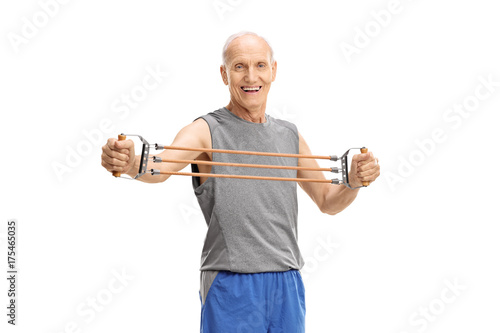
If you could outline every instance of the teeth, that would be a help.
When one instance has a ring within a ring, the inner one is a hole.
[[[243,87],[243,90],[246,91],[256,91],[260,90],[260,87]]]

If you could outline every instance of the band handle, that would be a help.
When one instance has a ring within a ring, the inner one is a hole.
[[[368,149],[364,147],[360,149],[361,151],[361,153],[367,153],[368,151]],[[367,181],[363,181],[362,184],[363,186],[367,186],[371,183]]]
[[[126,136],[121,134],[119,135],[118,136],[118,141],[122,141],[126,139]],[[112,174],[114,177],[120,177],[121,175],[121,173],[116,171],[113,171]]]

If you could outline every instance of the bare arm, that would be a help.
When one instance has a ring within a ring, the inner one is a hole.
[[[359,189],[354,190],[342,185],[334,185],[322,183],[316,183],[304,182],[299,184],[302,189],[306,192],[317,205],[322,212],[331,215],[337,214],[349,206],[357,196]],[[372,162],[375,160],[371,152],[366,154],[360,154],[353,156],[349,176],[350,182],[352,187],[360,186],[362,181],[373,181],[379,176],[379,165]],[[306,178],[325,179],[323,172],[298,170],[298,178]],[[299,153],[310,155],[311,152],[303,137],[299,134]],[[298,166],[304,166],[318,168],[319,166],[316,160],[312,159],[299,159]]]
[[[132,140],[119,141],[111,137],[106,144],[102,148],[102,166],[111,172],[116,171],[121,172],[133,177],[138,173],[140,159],[140,155],[135,155],[134,145]],[[211,148],[211,140],[209,127],[205,120],[199,119],[180,130],[173,141],[171,145],[174,146],[198,148]],[[172,150],[166,150],[156,155],[164,159],[186,159],[193,160],[205,153],[199,152]],[[154,168],[163,171],[180,171],[189,164],[184,163],[159,163],[154,165]],[[165,181],[171,175],[157,175],[145,174],[137,179],[143,182],[150,183],[157,183]],[[148,169],[153,168],[151,161],[148,164]]]

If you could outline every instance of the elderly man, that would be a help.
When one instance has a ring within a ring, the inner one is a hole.
[[[221,333],[250,332],[305,332],[305,310],[304,287],[299,270],[305,265],[297,243],[297,187],[295,182],[197,177],[193,177],[193,188],[208,225],[208,229],[202,253],[200,293],[201,303],[201,331]],[[178,132],[171,146],[301,154],[311,154],[309,148],[294,124],[266,115],[267,96],[277,73],[277,63],[274,59],[272,49],[265,39],[253,33],[243,32],[229,37],[223,49],[223,62],[220,68],[222,80],[229,88],[230,98],[228,105],[198,118]],[[311,159],[228,154],[192,151],[166,150],[157,156],[173,159],[318,167],[317,161]],[[342,211],[356,198],[358,190],[324,183],[299,182],[300,186],[318,206],[321,212],[333,215]],[[137,175],[140,156],[135,156],[133,141],[121,141],[111,138],[103,148],[102,165],[110,172],[117,171],[133,176]],[[191,164],[193,172],[223,174],[234,174],[325,179],[322,172],[232,167],[215,165]],[[380,167],[372,153],[353,155],[349,178],[353,188],[365,182],[372,182],[380,175]],[[149,183],[164,182],[169,175],[143,175],[138,180]],[[161,171],[179,171],[188,165],[181,163],[162,163]]]

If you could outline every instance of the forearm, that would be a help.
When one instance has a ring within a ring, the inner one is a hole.
[[[317,205],[322,212],[330,215],[334,215],[342,211],[346,208],[354,201],[357,196],[359,189],[354,189],[341,185],[322,184],[301,182],[298,183]],[[371,152],[354,155],[352,159],[351,168],[349,172],[349,183],[354,188],[360,186],[365,182],[373,182],[380,174],[380,167],[376,159]],[[311,171],[299,170],[297,174],[299,178],[315,178],[325,180],[324,175]],[[299,132],[299,154],[311,155],[311,151],[303,138]],[[298,165],[302,167],[319,168],[318,162],[313,159],[299,159]]]
[[[357,196],[359,189],[354,189],[354,190],[342,185],[334,185],[326,184],[328,187],[321,208],[322,212],[330,215],[334,215],[342,211],[350,205],[354,201]]]
[[[170,175],[158,174],[160,175],[153,175],[147,171],[146,173],[136,179],[142,182],[149,183],[159,183],[164,181],[170,177]],[[141,156],[136,154],[134,164],[131,169],[126,174],[133,178],[138,174],[139,170],[139,166],[141,162]],[[163,163],[156,164],[152,164],[151,160],[148,163],[148,170],[153,169],[158,169],[162,170]]]

